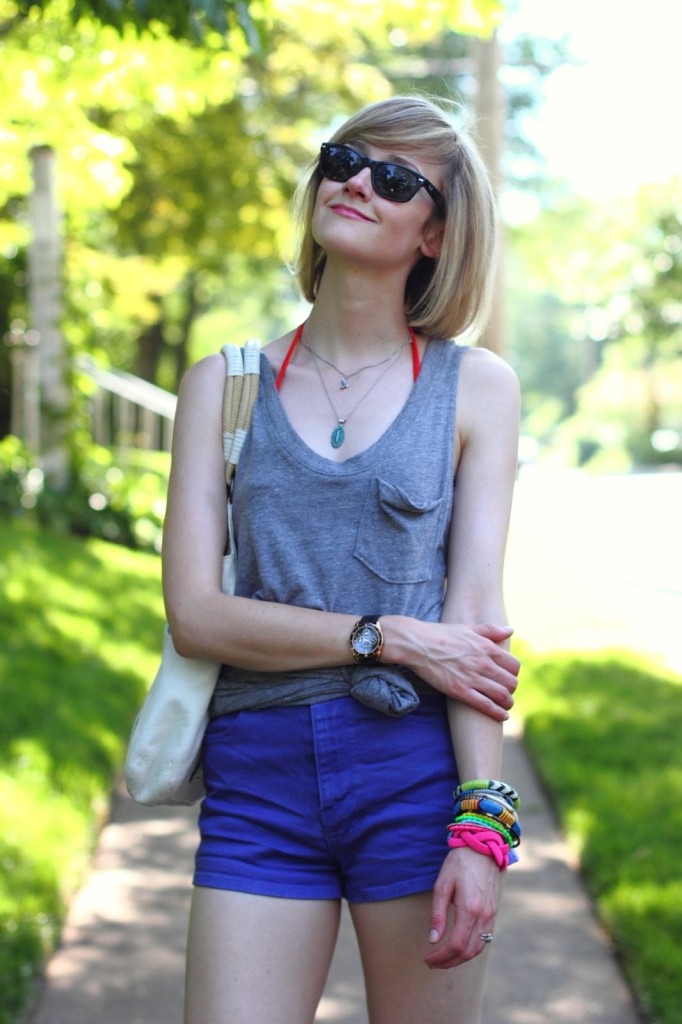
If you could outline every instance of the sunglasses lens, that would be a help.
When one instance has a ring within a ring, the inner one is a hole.
[[[327,145],[321,149],[320,168],[324,176],[333,181],[346,182],[360,170],[360,160],[349,148],[338,145]]]
[[[411,199],[416,193],[420,186],[418,179],[409,169],[391,163],[379,163],[375,169],[375,185],[377,192],[385,198],[397,202],[405,202]]]

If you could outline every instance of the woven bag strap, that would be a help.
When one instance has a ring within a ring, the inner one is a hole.
[[[222,350],[226,363],[226,378],[223,405],[223,448],[226,483],[230,488],[246,435],[249,428],[258,391],[260,371],[260,347],[257,339],[248,339],[242,349],[235,345],[224,345]]]

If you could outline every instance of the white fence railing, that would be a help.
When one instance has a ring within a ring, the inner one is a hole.
[[[94,442],[109,447],[129,447],[167,451],[171,448],[173,425],[177,401],[176,396],[159,387],[123,371],[99,367],[94,361],[87,357],[79,357],[76,362],[78,370],[87,375],[96,386],[90,398],[91,431]]]

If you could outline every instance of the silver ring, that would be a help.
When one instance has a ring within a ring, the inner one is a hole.
[[[493,940],[493,934],[491,933],[482,933],[480,937],[483,942],[487,944],[492,942]]]

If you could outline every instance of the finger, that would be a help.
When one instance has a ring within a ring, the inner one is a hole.
[[[428,953],[424,958],[426,965],[433,969],[447,969],[463,963],[477,955],[480,951],[474,945],[468,932],[454,927],[448,935],[446,940],[439,948]]]
[[[496,646],[490,652],[491,659],[506,673],[516,678],[520,672],[521,666],[521,662],[510,652],[501,647]]]
[[[490,942],[483,939],[483,935],[493,935],[494,918],[485,920],[480,919],[458,928],[456,924],[444,943],[437,949],[427,954],[424,958],[425,963],[432,969],[448,969],[475,958],[485,952]]]
[[[508,703],[511,708],[510,697],[507,691],[499,691],[499,701],[496,701],[481,691],[467,691],[465,699],[460,693],[453,692],[450,696],[457,701],[464,702],[474,709],[497,721],[504,722],[509,719],[509,712],[504,705]]]
[[[441,941],[446,931],[449,910],[454,898],[454,883],[448,876],[447,869],[449,854],[442,867],[433,889],[429,927],[429,942],[433,944]]]
[[[514,631],[513,627],[509,626],[500,626],[489,624],[479,624],[474,627],[475,631],[484,637],[491,640],[496,644],[510,638]]]
[[[477,678],[473,677],[469,681],[471,687],[485,698],[507,711],[512,708],[514,703],[513,694],[518,684],[516,678],[501,670],[493,664],[483,662],[477,672]]]

